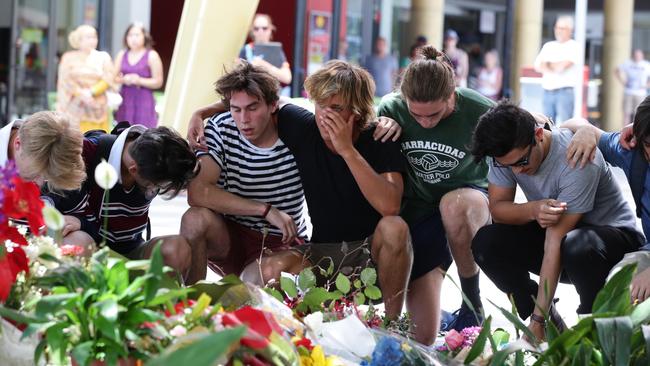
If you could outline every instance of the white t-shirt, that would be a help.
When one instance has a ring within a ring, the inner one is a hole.
[[[573,61],[573,65],[561,72],[544,72],[542,79],[542,87],[546,90],[552,90],[567,87],[574,87],[579,77],[578,62],[578,55],[579,45],[575,40],[571,39],[563,43],[556,41],[551,41],[544,44],[534,63],[535,68],[539,68],[543,62]]]
[[[620,66],[620,70],[625,74],[626,81],[625,88],[625,94],[632,95],[643,96],[647,95],[648,83],[650,79],[650,62],[643,60],[637,63],[631,60],[628,60]]]

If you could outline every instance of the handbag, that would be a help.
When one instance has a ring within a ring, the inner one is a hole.
[[[106,90],[107,103],[108,107],[112,110],[115,110],[119,108],[123,101],[122,97],[119,93],[109,90],[107,92]]]

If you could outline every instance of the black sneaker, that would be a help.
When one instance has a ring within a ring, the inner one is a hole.
[[[484,320],[480,312],[479,313],[475,313],[469,309],[462,306],[461,308],[452,313],[453,320],[448,323],[447,329],[442,329],[440,330],[447,331],[454,329],[459,332],[466,328],[476,326],[481,326]]]
[[[450,324],[454,321],[455,317],[455,315],[451,313],[444,310],[441,310],[440,325],[440,331],[441,331],[445,332],[450,330]]]

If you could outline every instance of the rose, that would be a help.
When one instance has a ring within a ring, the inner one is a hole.
[[[462,346],[464,341],[464,337],[458,332],[456,330],[452,329],[453,330],[449,331],[445,337],[445,341],[449,349],[449,350],[453,351]]]

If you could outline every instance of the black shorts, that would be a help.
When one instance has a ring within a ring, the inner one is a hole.
[[[447,271],[453,261],[449,248],[440,211],[436,208],[432,214],[420,220],[409,226],[412,242],[414,258],[410,280],[414,280],[439,267],[445,271]],[[476,185],[468,185],[462,188],[470,188],[478,191],[482,193],[487,197],[487,189]]]
[[[440,212],[436,209],[435,213],[421,220],[413,225],[409,225],[412,242],[414,259],[411,274],[411,281],[415,280],[438,267],[446,271],[450,266],[453,260],[447,243],[447,239],[442,221]]]

